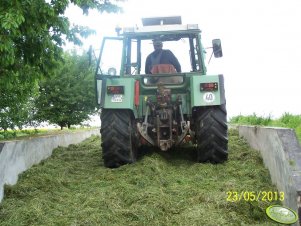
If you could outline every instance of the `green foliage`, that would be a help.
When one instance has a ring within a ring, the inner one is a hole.
[[[90,127],[84,127],[78,128],[72,127],[69,129],[66,128],[62,130],[56,128],[52,129],[36,129],[38,128],[32,129],[13,130],[9,130],[3,131],[5,130],[0,130],[0,141],[5,140],[5,141],[9,140],[13,140],[19,139],[17,140],[24,139],[30,139],[34,137],[42,136],[47,135],[57,135],[63,133],[68,133],[77,132],[80,130],[84,130],[92,128]]]
[[[266,117],[258,116],[254,113],[251,115],[243,116],[241,115],[230,118],[230,123],[235,124],[257,125],[267,126],[275,126],[286,127],[295,129],[301,126],[301,115],[293,115],[289,113],[285,113],[278,119],[272,119],[271,116]]]
[[[32,103],[36,96],[38,80],[44,77],[49,77],[58,66],[62,59],[62,47],[67,40],[76,44],[81,44],[81,37],[85,37],[94,32],[87,27],[71,25],[68,19],[64,15],[65,10],[70,4],[74,4],[82,8],[83,13],[87,14],[89,9],[97,9],[101,12],[111,12],[115,13],[122,10],[117,4],[120,0],[106,1],[108,0],[1,0],[0,9],[0,113],[0,128],[5,130],[19,128],[32,121],[33,108]]]
[[[13,139],[18,137],[29,136],[35,135],[41,133],[41,130],[35,129],[30,130],[26,129],[27,130],[12,130],[0,131],[0,140],[8,140]]]
[[[252,115],[244,116],[241,115],[232,117],[230,120],[230,123],[236,124],[240,124],[257,125],[265,125],[263,126],[270,125],[268,124],[272,121],[271,116],[266,117],[258,116],[254,113]]]
[[[53,0],[49,1],[43,0],[2,0],[0,7],[0,72],[0,77],[11,76],[24,67],[31,67],[31,70],[45,74],[49,74],[55,63],[60,57],[62,52],[61,47],[66,40],[73,42],[76,44],[81,44],[80,36],[85,36],[93,32],[90,28],[79,26],[71,26],[69,20],[63,15],[70,2],[82,8],[84,13],[88,13],[88,9],[95,8],[101,12],[105,11],[110,12],[117,12],[121,10],[117,5],[105,0]],[[28,77],[33,74],[20,74],[24,76]]]
[[[20,129],[26,124],[30,123],[33,116],[33,111],[32,113],[33,105],[33,101],[38,89],[37,83],[33,81],[28,81],[22,76],[20,76],[20,72],[16,72],[13,76],[0,79],[0,129],[6,130],[9,129],[15,129],[16,127]]]
[[[301,142],[301,115],[293,115],[289,113],[286,112],[278,119],[271,120],[271,116],[265,117],[257,116],[254,112],[253,115],[243,116],[241,115],[230,118],[230,123],[233,124],[251,125],[266,126],[283,127],[295,129],[296,134],[300,142]]]
[[[293,115],[289,113],[284,113],[279,119],[279,124],[282,123],[286,126],[290,128],[296,128],[301,126],[301,115]]]
[[[71,125],[79,124],[90,117],[88,116],[96,112],[95,92],[93,70],[94,66],[89,66],[88,58],[85,52],[81,57],[74,52],[70,53],[65,53],[62,61],[52,77],[47,78],[40,82],[39,96],[36,101],[36,112],[37,110],[36,118],[40,121],[48,121],[51,123],[58,124],[62,128],[67,126],[69,129]]]

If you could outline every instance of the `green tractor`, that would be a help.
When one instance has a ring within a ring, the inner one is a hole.
[[[119,34],[115,37],[104,37],[100,51],[95,78],[96,84],[97,100],[101,110],[101,143],[103,154],[104,166],[114,168],[127,164],[135,162],[141,148],[147,146],[156,147],[162,151],[168,151],[187,143],[191,143],[197,152],[196,162],[222,163],[228,159],[228,134],[226,104],[223,75],[206,75],[206,69],[204,61],[205,50],[201,42],[201,31],[196,24],[181,24],[181,17],[159,17],[155,18],[143,18],[143,27],[130,27],[115,30]],[[159,40],[164,43],[164,49],[171,49],[181,65],[181,72],[174,70],[173,66],[159,63],[152,66],[157,70],[152,70],[152,73],[145,74],[145,62],[147,57],[153,50],[152,40]],[[222,57],[221,41],[215,38],[212,42],[213,53],[215,57]],[[168,66],[173,69],[167,71]]]

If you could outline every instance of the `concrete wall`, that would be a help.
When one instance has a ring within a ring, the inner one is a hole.
[[[265,165],[269,170],[272,181],[277,187],[279,191],[283,191],[285,194],[284,204],[299,213],[299,218],[300,220],[301,206],[300,200],[301,198],[301,149],[294,130],[283,128],[262,127],[250,126],[238,126],[237,128],[241,137],[242,135],[248,142],[252,148],[260,151]]]
[[[31,167],[32,165],[37,164],[41,161],[51,156],[53,150],[59,146],[63,146],[65,147],[71,144],[76,144],[93,135],[100,135],[99,129],[95,129],[91,130],[70,132],[56,135],[43,136],[29,139],[26,140],[10,141],[0,143],[0,202],[2,201],[4,194],[4,184],[11,185],[16,184],[18,179],[18,175]]]

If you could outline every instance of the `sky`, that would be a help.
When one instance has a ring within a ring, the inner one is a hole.
[[[72,23],[88,26],[96,30],[97,34],[85,40],[82,48],[88,49],[90,44],[95,49],[99,49],[102,36],[115,36],[115,25],[126,26],[141,25],[141,17],[170,16],[178,15],[182,17],[182,24],[197,23],[201,29],[203,42],[205,47],[210,47],[212,38],[220,38],[222,42],[223,58],[213,58],[207,68],[207,74],[224,74],[228,117],[232,117],[240,114],[245,115],[255,114],[261,116],[270,116],[276,119],[286,112],[293,114],[301,114],[301,105],[299,100],[301,87],[299,83],[301,75],[301,0],[226,0],[187,0],[183,1],[165,0],[129,0],[121,5],[124,10],[124,14],[100,14],[93,11],[87,16],[82,15],[82,11],[75,7],[70,7],[66,13]]]

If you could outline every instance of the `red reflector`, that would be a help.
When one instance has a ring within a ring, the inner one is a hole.
[[[139,81],[135,81],[135,91],[134,102],[135,106],[139,106],[139,102],[140,90],[140,85]]]
[[[214,83],[201,83],[200,86],[200,91],[214,91],[218,90],[218,83],[216,82],[212,82]]]
[[[124,94],[124,86],[107,86],[107,94]]]

